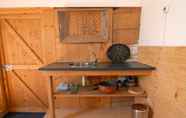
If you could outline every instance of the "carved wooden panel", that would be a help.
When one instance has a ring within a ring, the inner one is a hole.
[[[79,43],[98,42],[104,42],[108,40],[109,38],[109,33],[111,26],[111,14],[109,14],[110,11],[111,10],[102,8],[98,9],[86,8],[88,9],[81,9],[75,8],[77,9],[62,9],[58,11],[59,21],[58,19],[59,25],[60,37],[63,42]]]

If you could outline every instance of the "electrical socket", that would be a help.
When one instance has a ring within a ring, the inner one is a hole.
[[[138,45],[130,45],[129,48],[130,46],[131,56],[130,60],[127,61],[137,61],[138,49]]]
[[[132,55],[136,55],[138,52],[138,46],[136,45],[131,45],[130,47],[131,53]]]
[[[163,7],[163,11],[165,14],[169,13],[170,8],[168,4],[167,6],[165,6]]]

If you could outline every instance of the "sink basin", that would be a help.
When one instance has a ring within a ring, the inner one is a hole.
[[[72,68],[83,68],[92,67],[96,67],[96,63],[92,62],[75,62],[73,63],[74,62],[68,64],[68,66],[70,66]]]

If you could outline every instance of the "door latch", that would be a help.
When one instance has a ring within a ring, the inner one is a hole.
[[[3,67],[2,68],[6,70],[7,71],[12,71],[13,69],[13,65],[9,64],[5,64],[1,66]]]

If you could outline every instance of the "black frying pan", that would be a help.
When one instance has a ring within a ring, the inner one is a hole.
[[[111,63],[120,64],[125,63],[126,60],[130,58],[130,50],[128,46],[124,44],[113,44],[112,46],[108,48],[107,53],[108,58],[113,62]]]

